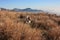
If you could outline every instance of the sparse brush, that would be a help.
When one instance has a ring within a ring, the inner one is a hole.
[[[1,28],[0,33],[0,40],[10,40],[12,37],[10,33],[5,31],[6,29]]]
[[[55,16],[57,15],[46,14],[42,13],[36,14],[30,13],[32,14],[24,12],[20,12],[6,11],[0,11],[0,40],[60,40],[60,17]],[[29,18],[32,18],[27,21],[32,21],[30,23],[26,23],[27,19],[26,21],[26,17],[28,14]],[[24,22],[25,22],[25,23],[24,24]]]

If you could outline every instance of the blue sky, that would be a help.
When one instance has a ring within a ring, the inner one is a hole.
[[[47,10],[56,11],[60,12],[60,0],[0,0],[0,7],[11,9],[14,8],[22,8],[20,9],[26,8],[39,9]]]

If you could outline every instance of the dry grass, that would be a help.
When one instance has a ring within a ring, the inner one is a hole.
[[[60,40],[60,16],[59,16],[52,14],[45,14],[43,13],[35,14],[23,12],[19,12],[7,11],[0,11],[0,40]],[[21,16],[19,15],[27,16],[28,14],[31,18],[32,22],[31,24],[27,24],[23,22],[25,20],[21,21],[19,17]]]

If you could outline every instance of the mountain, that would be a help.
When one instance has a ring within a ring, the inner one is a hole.
[[[29,8],[23,9],[13,8],[15,9],[11,9],[14,11],[21,12],[44,12],[41,10],[33,9]]]
[[[0,10],[6,10],[8,9],[2,8],[0,8]]]
[[[42,10],[40,10],[28,8],[22,9],[16,8],[9,10],[11,9],[1,8],[0,9],[1,10],[7,10],[19,12],[35,12],[33,13],[41,12],[45,12]]]
[[[0,7],[1,12],[3,10],[8,11],[11,9],[1,8]]]

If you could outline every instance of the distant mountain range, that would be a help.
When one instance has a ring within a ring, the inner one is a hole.
[[[28,8],[24,9],[15,8],[10,11],[22,12],[43,12],[43,10],[40,10]],[[11,9],[0,8],[0,10],[9,10]]]
[[[41,10],[33,9],[29,8],[23,9],[13,8],[15,9],[11,9],[14,11],[21,12],[44,12]]]

